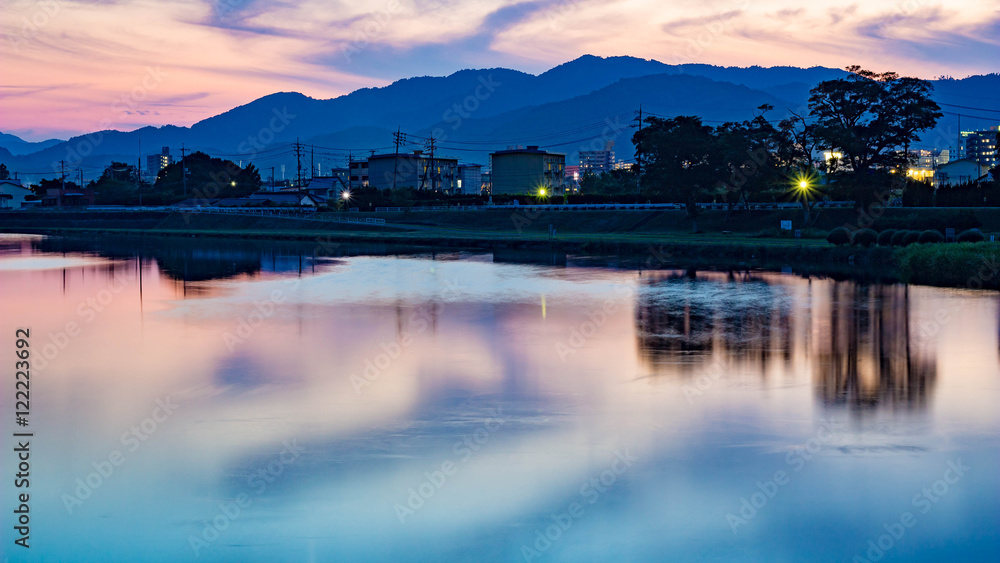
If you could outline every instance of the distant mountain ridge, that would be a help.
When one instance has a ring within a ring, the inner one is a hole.
[[[751,119],[757,106],[766,103],[774,106],[773,118],[785,117],[788,110],[806,111],[808,90],[819,81],[845,76],[847,71],[822,67],[721,67],[699,64],[672,65],[633,57],[599,57],[586,55],[537,75],[501,68],[461,70],[445,77],[407,77],[384,87],[362,89],[331,99],[315,99],[293,91],[271,94],[188,126],[145,127],[131,132],[101,131],[68,139],[29,143],[12,135],[0,134],[0,145],[12,154],[0,156],[11,171],[37,172],[27,178],[37,182],[38,172],[57,171],[60,159],[71,167],[82,166],[89,176],[113,160],[132,162],[163,147],[178,155],[180,146],[247,163],[252,161],[263,170],[292,167],[295,161],[287,145],[296,140],[316,147],[303,163],[315,160],[323,170],[344,165],[350,150],[357,156],[390,150],[396,128],[411,135],[401,150],[421,148],[422,138],[433,134],[440,139],[440,153],[486,164],[489,152],[512,145],[537,145],[568,154],[568,164],[573,164],[576,151],[600,146],[606,140],[614,141],[619,158],[632,157],[630,122],[641,104],[645,112],[667,116],[698,115],[710,123]],[[1000,98],[989,95],[1000,90],[1000,75],[986,75],[957,80],[934,81],[939,103],[1000,109]],[[957,116],[949,114],[924,140],[930,145],[945,146],[957,136]],[[971,118],[963,118],[963,129],[975,124]],[[944,108],[953,113],[966,111]]]

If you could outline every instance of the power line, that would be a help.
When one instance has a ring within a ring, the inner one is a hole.
[[[978,111],[982,111],[1000,113],[1000,110],[996,109],[982,108],[973,107],[957,105],[938,102],[939,105],[963,109]]]

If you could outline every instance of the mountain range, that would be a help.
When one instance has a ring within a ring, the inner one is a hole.
[[[420,77],[401,79],[385,87],[365,88],[331,99],[315,99],[296,92],[277,92],[188,126],[144,127],[130,132],[100,131],[67,139],[30,143],[10,134],[0,134],[0,162],[30,181],[56,176],[62,159],[68,170],[82,167],[86,176],[94,176],[112,160],[134,162],[167,146],[176,157],[182,147],[258,166],[266,180],[274,167],[276,177],[292,177],[297,163],[290,143],[303,142],[303,166],[306,171],[313,162],[318,174],[345,165],[349,154],[356,158],[394,150],[393,133],[398,130],[407,134],[400,151],[423,149],[426,137],[437,138],[436,154],[487,165],[489,152],[517,145],[532,145],[567,154],[567,164],[575,164],[579,150],[595,150],[612,140],[618,158],[632,159],[631,126],[641,106],[644,115],[698,115],[710,124],[750,119],[762,103],[774,106],[771,118],[780,119],[790,111],[807,112],[808,92],[818,82],[847,75],[845,70],[820,67],[725,67],[697,64],[675,65],[631,57],[598,57],[587,55],[535,75],[504,68],[462,70],[445,77]],[[934,80],[935,97],[946,113],[935,130],[924,135],[920,148],[945,148],[956,145],[960,112],[962,129],[980,129],[1000,124],[1000,73],[966,78]]]

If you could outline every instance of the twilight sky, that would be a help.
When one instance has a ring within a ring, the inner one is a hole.
[[[34,140],[107,128],[129,130],[146,125],[187,125],[275,91],[296,91],[323,99],[415,75],[446,75],[463,68],[506,67],[537,73],[586,53],[603,56],[629,55],[674,63],[698,62],[722,65],[777,65],[842,67],[855,63],[877,70],[891,70],[927,78],[1000,72],[1000,4],[995,0],[811,0],[474,0],[372,0],[348,2],[329,0],[0,0],[0,29],[4,36],[0,57],[0,130]]]

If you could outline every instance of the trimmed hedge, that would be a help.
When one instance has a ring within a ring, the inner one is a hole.
[[[878,233],[871,229],[862,229],[854,232],[853,244],[866,248],[875,244],[878,237]]]
[[[921,234],[919,231],[911,231],[906,231],[904,235],[901,240],[901,246],[908,246],[914,244],[918,242]]]
[[[852,243],[852,236],[849,230],[843,227],[839,227],[830,231],[830,232],[827,236],[827,241],[838,246],[848,245]]]
[[[968,242],[972,243],[979,242],[983,241],[985,237],[979,229],[975,228],[964,231],[957,236],[957,242]]]
[[[897,231],[893,229],[888,229],[879,233],[877,239],[877,244],[880,246],[892,246],[892,239]]]
[[[926,230],[919,234],[918,243],[940,243],[945,241],[944,237],[939,231],[935,230]]]

